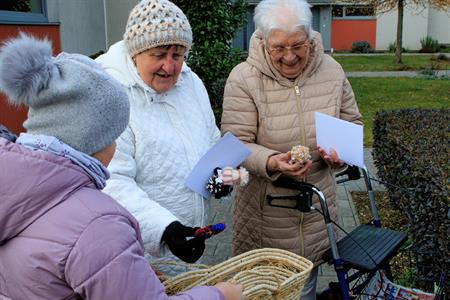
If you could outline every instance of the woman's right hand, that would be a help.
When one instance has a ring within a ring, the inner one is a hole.
[[[240,284],[234,284],[226,282],[220,282],[215,285],[224,296],[225,300],[244,300],[243,291],[243,286]]]
[[[282,153],[273,155],[268,158],[266,167],[268,172],[280,172],[288,176],[295,178],[302,178],[305,176],[312,164],[312,160],[308,160],[302,164],[298,162],[294,163],[290,163],[291,156],[290,151],[286,153]]]

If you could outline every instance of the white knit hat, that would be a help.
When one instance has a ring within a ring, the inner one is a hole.
[[[148,49],[160,46],[171,45],[183,45],[188,51],[192,44],[192,30],[187,18],[180,8],[171,2],[166,0],[143,0],[133,8],[129,15],[123,39],[124,39],[129,55],[132,57]]]

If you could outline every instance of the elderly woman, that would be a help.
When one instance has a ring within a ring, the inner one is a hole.
[[[176,5],[166,0],[143,0],[134,7],[129,15],[123,40],[111,46],[107,53],[96,59],[107,72],[117,79],[126,89],[131,107],[130,121],[125,131],[117,141],[117,151],[109,167],[111,176],[104,191],[118,201],[136,217],[140,225],[147,255],[156,256],[168,255],[165,244],[174,255],[187,262],[195,262],[202,254],[205,246],[203,239],[187,239],[194,234],[195,227],[205,226],[209,207],[204,198],[185,187],[184,180],[202,155],[220,138],[220,132],[216,125],[206,89],[199,78],[184,62],[188,51],[192,44],[192,33],[190,25],[185,15]]]
[[[257,29],[251,39],[251,44],[247,60],[235,67],[229,76],[225,89],[221,132],[230,131],[251,148],[252,153],[243,164],[251,172],[250,185],[236,189],[233,212],[234,223],[233,242],[233,251],[235,255],[255,248],[268,247],[282,248],[303,256],[318,264],[324,251],[329,246],[322,216],[315,213],[302,213],[297,210],[269,207],[265,195],[272,194],[286,195],[286,190],[279,191],[271,182],[279,177],[286,176],[313,184],[324,192],[330,204],[330,210],[335,217],[336,210],[333,204],[335,197],[335,182],[332,170],[343,165],[336,152],[326,154],[316,143],[314,120],[314,113],[318,111],[348,121],[361,124],[361,118],[352,89],[340,65],[332,58],[324,53],[320,35],[311,29],[312,16],[308,3],[303,0],[263,0],[256,6],[254,20]],[[290,149],[297,144],[309,147],[312,158],[304,163],[290,163]],[[313,272],[302,294],[302,299],[315,299],[317,268]]]

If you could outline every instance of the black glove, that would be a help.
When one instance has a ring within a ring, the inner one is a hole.
[[[193,263],[199,259],[202,255],[204,251],[205,247],[205,239],[199,238],[193,238],[188,240],[186,237],[194,237],[194,233],[198,228],[189,227],[182,225],[180,222],[176,221],[170,224],[166,228],[162,236],[162,240],[167,244],[171,252],[176,256],[185,262],[189,263]]]

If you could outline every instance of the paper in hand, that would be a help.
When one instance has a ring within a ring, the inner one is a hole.
[[[213,174],[213,172],[216,167],[223,168],[228,166],[235,168],[239,166],[251,153],[250,149],[246,146],[230,132],[227,132],[197,163],[185,180],[185,186],[194,191],[207,198],[211,197],[211,193],[206,188],[208,180]]]
[[[336,151],[340,159],[350,165],[354,165],[360,167],[364,167],[363,140],[363,126],[358,125],[317,112],[316,111],[315,116],[316,137],[317,145],[321,146],[328,154],[331,146]]]

